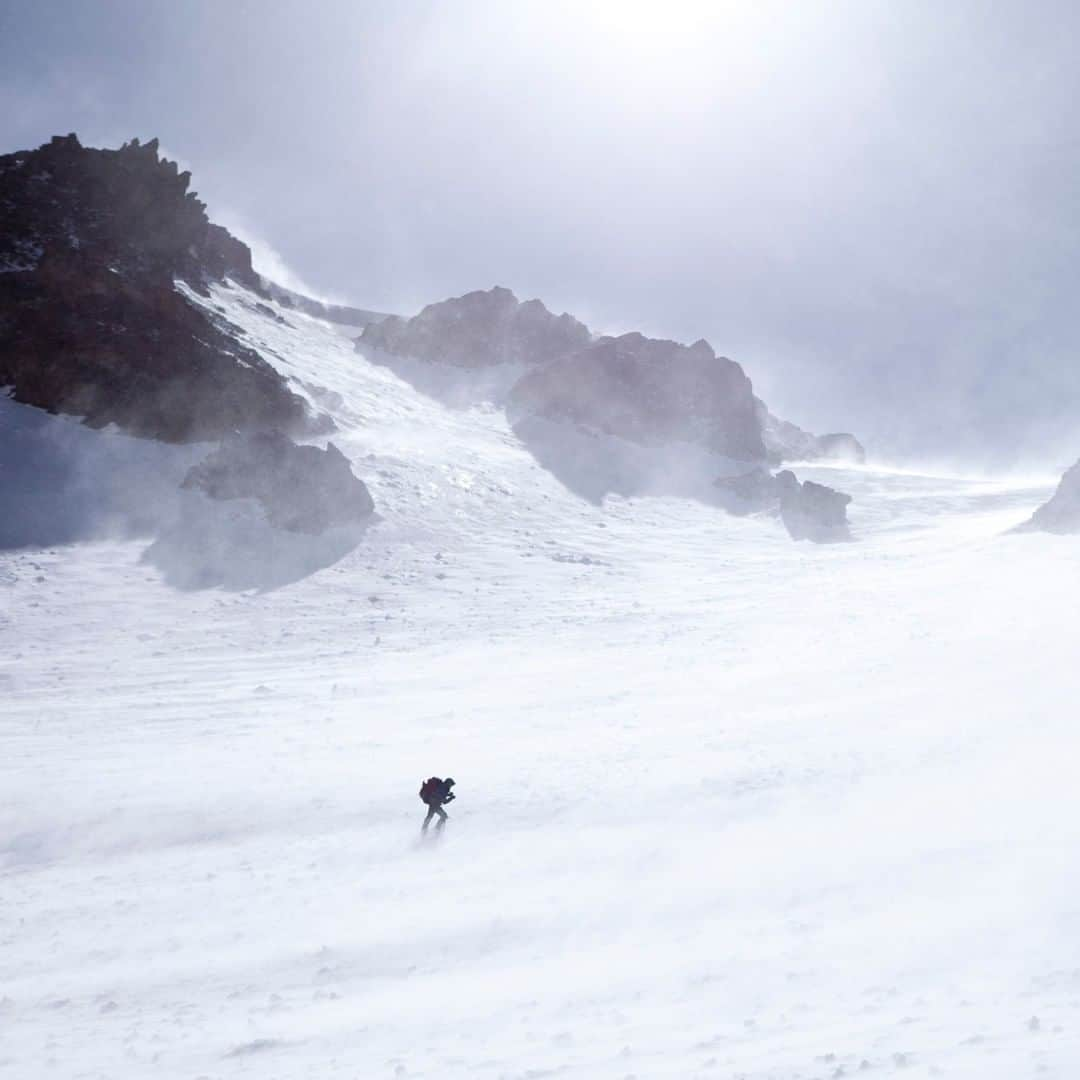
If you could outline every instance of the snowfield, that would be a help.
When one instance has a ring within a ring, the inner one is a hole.
[[[354,546],[330,544],[314,564],[242,549],[208,588],[155,559],[146,536],[0,550],[0,945],[0,1075],[22,1078],[588,1078],[818,1078],[902,1075],[1013,1079],[1080,1076],[1080,789],[1075,772],[1080,547],[1070,537],[1002,535],[1048,496],[1054,480],[998,481],[862,469],[796,469],[852,494],[853,544],[792,544],[777,521],[734,518],[688,499],[612,497],[599,506],[572,495],[523,449],[495,407],[447,408],[361,356],[330,325],[218,288],[210,302],[340,424],[334,440],[372,491],[380,518]],[[419,781],[434,772],[459,782],[445,834],[420,843]],[[147,445],[49,420],[93,453],[140,455]]]

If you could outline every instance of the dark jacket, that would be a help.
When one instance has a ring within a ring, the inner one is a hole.
[[[453,800],[455,796],[451,789],[455,782],[451,779],[444,780],[440,778],[433,777],[421,787],[421,799],[429,806],[439,806]]]

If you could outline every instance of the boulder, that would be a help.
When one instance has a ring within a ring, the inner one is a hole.
[[[392,315],[367,325],[356,342],[357,348],[376,358],[379,353],[468,369],[484,368],[503,363],[534,365],[541,364],[587,345],[590,340],[588,328],[568,314],[554,315],[538,299],[521,303],[507,288],[496,287],[429,305],[411,319]]]
[[[689,346],[632,333],[616,337],[602,337],[591,345],[557,359],[523,376],[511,390],[508,407],[516,428],[529,417],[567,423],[587,431],[615,436],[643,446],[660,446],[680,442],[702,446],[723,456],[743,460],[764,460],[766,455],[750,381],[736,362],[716,356],[709,344],[703,340]]]
[[[717,490],[717,499],[728,512],[741,516],[753,513],[768,512],[777,513],[779,508],[779,492],[776,478],[763,466],[731,476],[724,476],[714,480],[714,486]]]
[[[832,542],[851,539],[846,511],[847,506],[851,501],[851,496],[811,481],[800,482],[791,471],[785,470],[775,476],[781,518],[791,537],[796,540],[808,539],[817,543]]]
[[[792,538],[798,540],[807,539],[820,543],[851,539],[846,513],[851,497],[826,486],[809,481],[800,482],[789,469],[774,475],[764,468],[760,467],[732,476],[721,477],[714,482],[717,500],[727,511],[739,515],[762,513],[779,515]]]
[[[1054,494],[1047,502],[1037,509],[1030,520],[1019,527],[1018,531],[1041,531],[1059,534],[1069,534],[1080,533],[1080,460],[1065,472]]]
[[[114,423],[127,433],[172,442],[218,439],[232,430],[275,429],[303,433],[327,429],[328,419],[312,417],[305,402],[267,361],[239,340],[239,332],[190,303],[177,287],[178,280],[203,293],[209,283],[229,278],[251,289],[259,286],[247,247],[207,219],[204,206],[188,189],[190,175],[159,157],[156,139],[142,145],[136,139],[117,150],[87,149],[71,134],[33,150],[0,156],[0,386],[8,386],[14,400],[52,412],[78,415],[93,427]]]
[[[189,471],[181,485],[184,489],[200,491],[214,500],[253,499],[261,504],[268,522],[276,528],[295,533],[320,534],[332,528],[363,523],[373,514],[374,504],[366,485],[353,474],[348,459],[330,442],[324,452],[315,446],[299,445],[280,433],[256,433],[233,436],[223,441],[219,448]]]

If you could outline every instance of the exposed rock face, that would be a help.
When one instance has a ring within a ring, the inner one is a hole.
[[[834,433],[816,436],[794,424],[774,416],[761,399],[756,399],[758,416],[766,449],[770,460],[776,463],[783,461],[804,461],[825,460],[857,464],[863,464],[866,458],[865,449],[854,435],[846,433]]]
[[[819,543],[851,539],[845,508],[851,501],[851,496],[811,481],[799,482],[792,472],[784,470],[775,477],[779,499],[781,519],[794,540],[808,539]]]
[[[137,140],[117,150],[86,149],[70,134],[34,150],[0,156],[0,385],[10,386],[15,400],[50,411],[81,415],[92,427],[115,423],[129,433],[175,442],[217,438],[234,429],[310,430],[315,424],[304,402],[262,357],[185,300],[174,284],[178,279],[203,292],[207,282],[231,278],[247,287],[259,288],[247,247],[207,219],[204,205],[187,191],[190,175],[158,157],[156,140],[141,146]]]
[[[703,446],[725,456],[745,460],[763,460],[766,454],[750,382],[738,364],[715,355],[709,344],[701,340],[689,347],[670,341],[651,339],[635,333],[603,338],[584,349],[561,358],[525,375],[510,392],[509,407],[517,422],[529,417],[568,422],[587,430],[615,436],[647,447],[682,442]]]
[[[331,442],[324,452],[313,446],[299,446],[280,433],[254,433],[244,436],[236,435],[224,441],[218,449],[189,471],[182,484],[182,488],[199,490],[215,500],[253,498],[263,506],[268,522],[277,528],[296,533],[320,534],[331,528],[361,523],[372,516],[374,505],[368,489],[352,472],[349,461]]]
[[[378,350],[393,355],[470,369],[489,367],[498,363],[541,364],[587,345],[590,340],[588,328],[568,314],[554,315],[538,299],[520,303],[510,290],[496,287],[488,291],[478,291],[427,306],[412,319],[390,316],[377,323],[367,325],[357,342],[358,350]]]
[[[1041,531],[1059,534],[1067,534],[1080,533],[1080,461],[1065,472],[1053,496],[1035,512],[1031,519],[1020,527],[1018,531]]]

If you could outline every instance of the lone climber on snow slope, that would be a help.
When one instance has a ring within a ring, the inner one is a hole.
[[[452,789],[456,782],[450,777],[444,780],[437,777],[431,777],[423,782],[419,792],[420,798],[428,807],[428,812],[422,826],[422,832],[426,832],[433,817],[437,815],[439,819],[436,829],[439,830],[444,826],[448,816],[441,807],[455,798]]]

